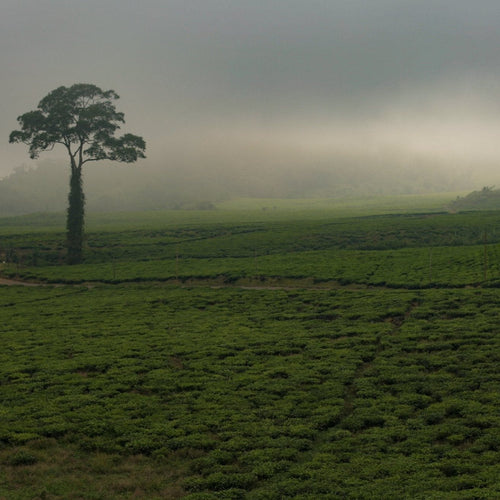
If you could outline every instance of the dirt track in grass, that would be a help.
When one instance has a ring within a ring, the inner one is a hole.
[[[34,283],[22,281],[3,278],[0,278],[0,285],[15,286],[40,286],[43,284],[38,283]]]
[[[451,286],[439,287],[435,286],[429,287],[412,287],[377,285],[358,283],[350,283],[346,284],[333,281],[328,281],[317,283],[312,279],[286,279],[282,280],[274,278],[267,280],[253,280],[244,279],[231,282],[227,282],[220,279],[198,279],[178,280],[174,279],[160,280],[147,280],[101,281],[69,282],[42,282],[24,281],[20,279],[0,278],[0,286],[53,287],[80,287],[93,288],[100,285],[143,285],[148,284],[156,286],[167,286],[185,288],[203,287],[216,289],[227,288],[234,288],[244,290],[283,290],[287,291],[300,290],[318,291],[323,290],[350,290],[354,291],[375,289],[408,290],[435,288],[448,288],[452,289],[473,288],[478,286]]]

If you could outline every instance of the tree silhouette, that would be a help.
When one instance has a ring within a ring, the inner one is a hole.
[[[113,101],[119,98],[114,90],[104,91],[92,84],[77,83],[69,87],[62,86],[52,91],[40,101],[36,110],[28,112],[17,118],[21,128],[10,133],[9,143],[21,142],[28,145],[30,157],[35,160],[42,151],[52,150],[57,143],[65,147],[69,155],[71,172],[67,217],[67,259],[69,264],[81,263],[84,229],[84,209],[85,201],[82,183],[82,168],[84,164],[91,161],[108,160],[131,163],[145,157],[144,153],[146,145],[142,137],[131,134],[115,137],[115,132],[120,128],[119,124],[124,123],[124,114],[116,111]]]

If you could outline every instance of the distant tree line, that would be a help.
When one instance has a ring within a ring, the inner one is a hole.
[[[256,165],[251,175],[246,171],[223,166],[206,169],[201,165],[168,165],[160,167],[145,163],[138,168],[131,166],[121,166],[110,163],[104,168],[89,164],[83,175],[86,188],[86,211],[97,212],[134,210],[180,209],[196,209],[211,208],[216,202],[239,197],[272,198],[333,197],[341,198],[380,195],[407,194],[466,190],[471,184],[469,177],[450,179],[446,171],[438,169],[425,169],[408,177],[407,173],[395,169],[379,170],[360,167],[337,167],[321,166],[311,169],[292,166],[270,169]],[[67,203],[67,164],[46,160],[38,162],[38,168],[19,167],[10,175],[0,181],[0,216],[14,215],[38,212],[56,212],[65,210]]]
[[[485,186],[480,190],[474,191],[463,197],[458,197],[455,201],[451,203],[450,208],[457,210],[496,210],[500,209],[500,189],[495,189],[494,186]]]

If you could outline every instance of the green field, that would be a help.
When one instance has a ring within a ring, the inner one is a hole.
[[[0,220],[0,253],[4,260],[1,276],[36,283],[42,286],[0,286],[1,333],[0,370],[0,498],[11,499],[329,499],[500,499],[500,246],[500,212],[445,213],[440,200],[392,200],[344,206],[320,202],[265,200],[230,203],[208,212],[169,212],[91,216],[88,221],[86,264],[71,267],[63,265],[63,217],[41,215]]]

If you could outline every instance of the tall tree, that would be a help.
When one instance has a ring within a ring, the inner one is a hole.
[[[10,133],[9,143],[24,143],[28,145],[30,157],[35,160],[42,151],[52,150],[56,144],[64,145],[69,156],[71,170],[67,217],[67,255],[68,263],[73,264],[81,262],[84,230],[84,209],[85,201],[82,182],[82,168],[84,164],[91,161],[108,160],[131,163],[145,157],[144,153],[146,145],[142,137],[131,134],[115,137],[115,133],[124,121],[124,114],[116,111],[113,101],[119,98],[114,90],[104,91],[92,84],[79,83],[68,87],[62,86],[52,91],[40,101],[36,110],[28,112],[17,118],[21,128]]]

